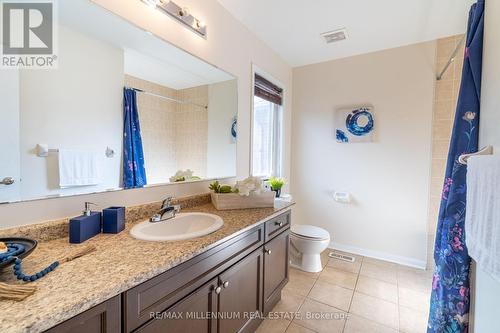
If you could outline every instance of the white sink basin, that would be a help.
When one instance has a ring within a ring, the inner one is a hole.
[[[180,213],[175,216],[177,217],[167,220],[153,223],[149,221],[142,222],[133,227],[130,231],[131,236],[137,239],[149,241],[171,241],[191,239],[207,235],[219,229],[223,226],[223,220],[219,216],[205,213]]]

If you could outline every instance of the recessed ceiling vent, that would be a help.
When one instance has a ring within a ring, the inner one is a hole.
[[[342,41],[342,40],[346,40],[348,37],[346,28],[341,28],[343,29],[339,29],[332,31],[322,33],[321,36],[325,39],[326,43],[330,43]]]

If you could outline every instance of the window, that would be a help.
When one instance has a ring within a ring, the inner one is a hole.
[[[281,147],[282,141],[281,137],[282,131],[282,100],[283,90],[260,75],[256,74],[255,81],[253,107],[252,160],[252,175],[259,177],[268,178],[272,176],[281,177]]]

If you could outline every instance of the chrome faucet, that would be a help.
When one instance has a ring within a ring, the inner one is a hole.
[[[163,200],[162,205],[160,211],[150,218],[150,222],[159,222],[171,219],[175,217],[177,213],[179,213],[181,209],[180,205],[172,205],[173,196],[172,198],[170,196]]]

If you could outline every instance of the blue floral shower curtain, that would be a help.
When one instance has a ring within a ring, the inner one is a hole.
[[[124,88],[124,128],[123,145],[124,149],[123,164],[123,185],[124,189],[142,187],[147,184],[146,177],[146,173],[144,163],[144,157],[138,112],[136,91],[128,88]]]
[[[469,290],[469,270],[470,260],[465,243],[464,227],[466,200],[466,166],[458,163],[458,157],[462,154],[478,151],[478,139],[481,81],[484,15],[484,0],[478,0],[470,10],[461,84],[450,147],[439,215],[435,246],[434,256],[436,267],[433,278],[430,311],[428,325],[428,333],[463,333],[468,331],[468,318],[470,301]]]

